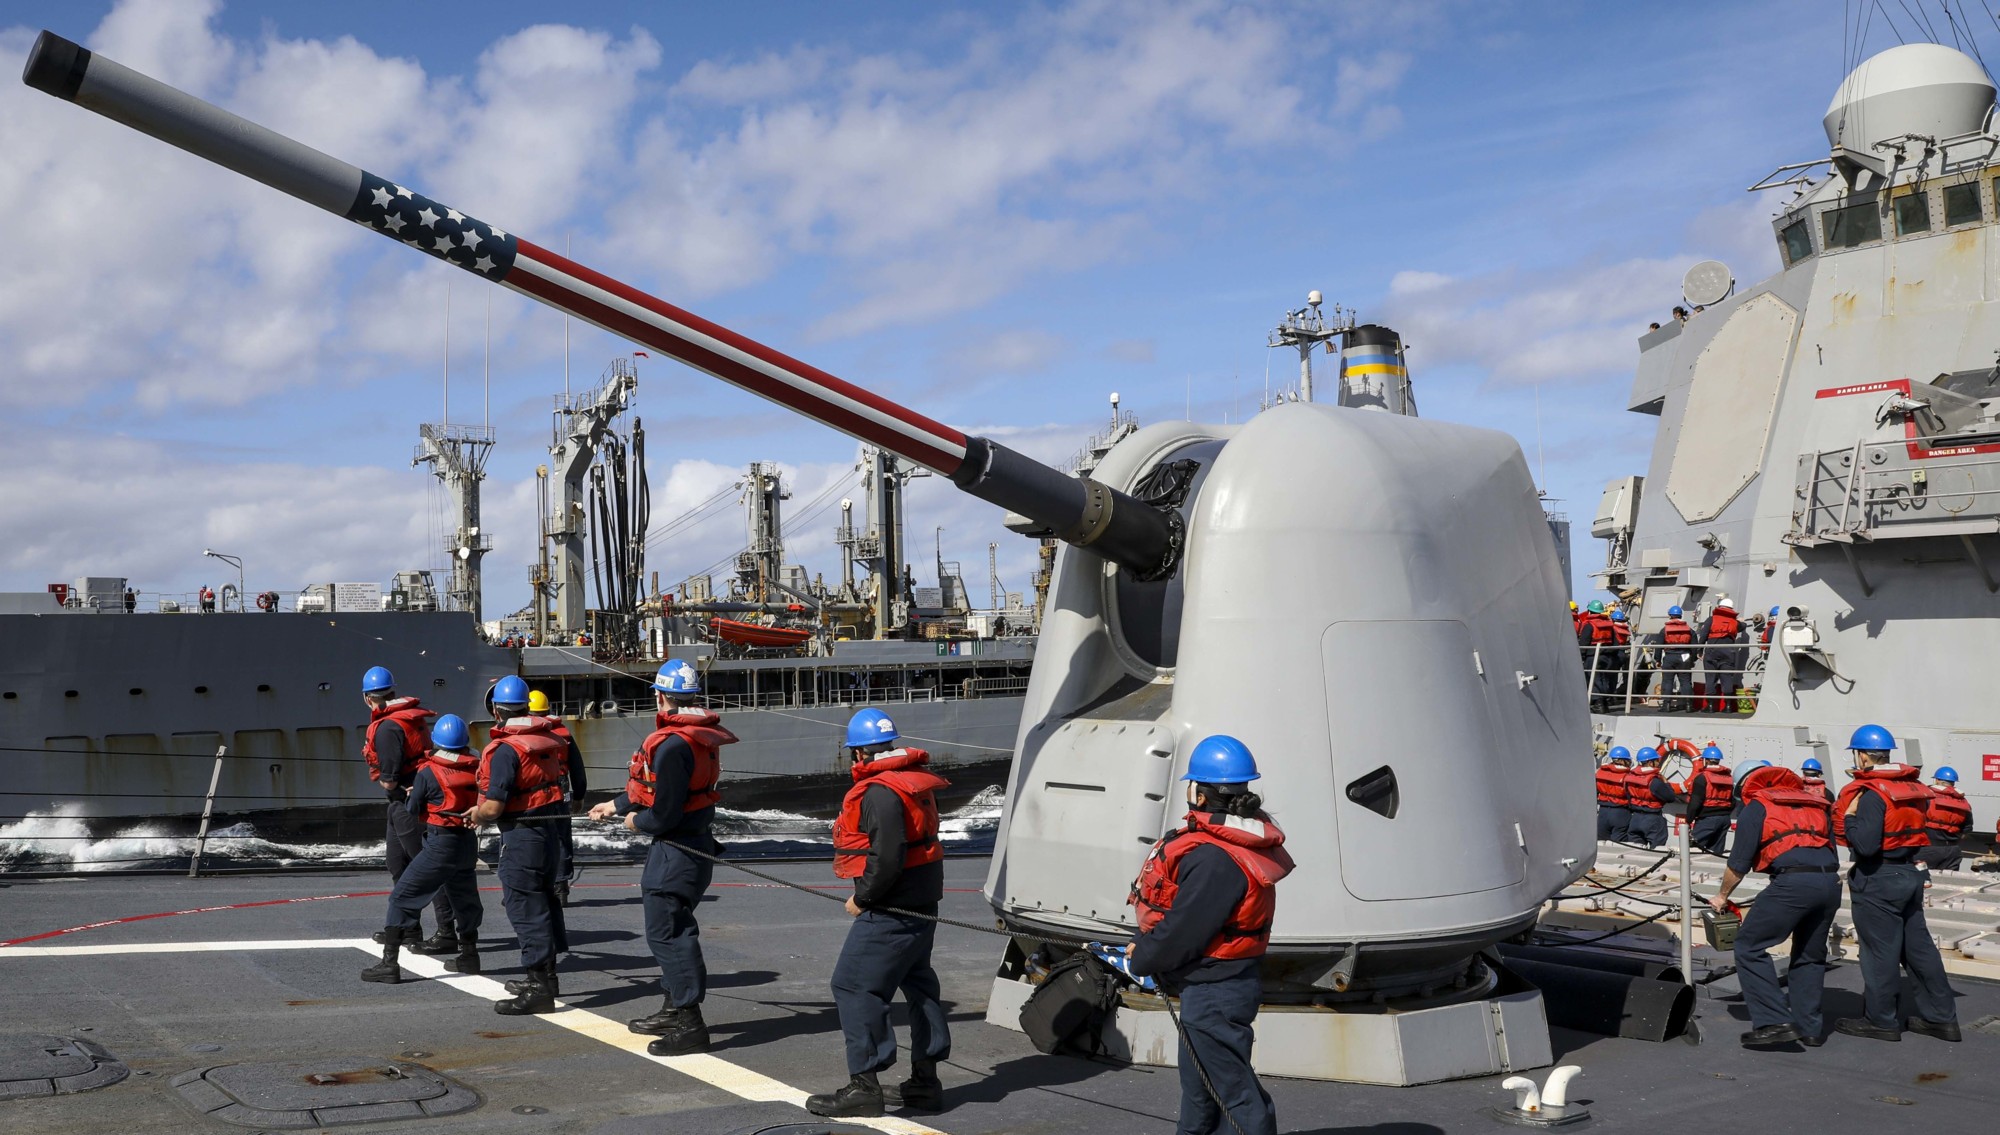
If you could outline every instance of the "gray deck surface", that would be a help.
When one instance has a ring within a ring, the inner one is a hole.
[[[809,1118],[790,1103],[754,1102],[546,1019],[498,1017],[483,998],[434,980],[367,986],[355,976],[368,960],[358,949],[318,942],[364,938],[382,924],[382,898],[348,898],[145,919],[29,943],[29,947],[130,947],[147,944],[307,940],[309,948],[24,956],[20,948],[0,948],[0,1033],[60,1033],[98,1041],[138,1073],[121,1083],[84,1094],[0,1103],[0,1132],[21,1135],[61,1132],[222,1132],[251,1130],[200,1116],[167,1083],[182,1072],[222,1063],[319,1059],[333,1072],[374,1066],[405,1054],[477,1090],[484,1104],[458,1117],[342,1128],[350,1131],[654,1133],[714,1135]],[[1557,1032],[1559,1059],[1585,1068],[1572,1094],[1593,1110],[1592,1131],[1655,1131],[1688,1123],[1713,1131],[1946,1130],[1990,1123],[2000,1099],[2000,1023],[1954,1046],[1913,1035],[1894,1045],[1835,1036],[1819,1051],[1748,1053],[1736,1044],[1744,1012],[1727,980],[1710,987],[1700,1005],[1707,1044],[1651,1044]],[[720,1059],[805,1091],[829,1090],[845,1077],[828,980],[847,922],[838,905],[784,889],[726,884],[702,908],[703,938],[714,985],[706,1007]],[[953,1135],[1050,1132],[1171,1132],[1177,1097],[1176,1073],[1038,1055],[1020,1034],[984,1024],[983,1007],[1000,940],[944,927],[936,955],[955,1032],[944,1113],[908,1117]],[[300,896],[382,890],[381,874],[203,878],[110,878],[23,882],[0,889],[0,941],[109,918]],[[566,1003],[619,1023],[658,1006],[657,973],[642,943],[635,869],[592,869],[569,912],[575,953],[562,964]],[[1268,1081],[1285,1132],[1404,1134],[1508,1130],[1479,1113],[1510,1098],[1494,1077],[1403,1090],[1297,1081]],[[945,914],[984,922],[983,859],[951,862]],[[497,894],[487,891],[488,977],[509,977],[515,961]],[[2000,1012],[2000,987],[1955,978],[1966,1025]],[[1859,1012],[1859,971],[1849,963],[1832,972],[1828,1018]],[[803,883],[831,883],[826,866],[793,863],[767,869]],[[725,1065],[708,1065],[710,1080],[734,1072]]]

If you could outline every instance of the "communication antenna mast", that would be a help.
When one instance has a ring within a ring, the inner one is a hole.
[[[1323,296],[1317,289],[1308,293],[1306,306],[1285,313],[1278,326],[1269,334],[1267,345],[1272,348],[1290,347],[1298,351],[1300,359],[1299,401],[1313,401],[1313,385],[1311,359],[1312,352],[1354,327],[1353,313],[1337,305],[1332,309],[1330,321],[1322,312]]]

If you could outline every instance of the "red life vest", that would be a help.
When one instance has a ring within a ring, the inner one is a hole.
[[[1626,807],[1629,801],[1628,786],[1629,770],[1616,765],[1607,763],[1597,769],[1595,778],[1598,805],[1613,807]]]
[[[1831,848],[1832,842],[1830,810],[1817,794],[1797,789],[1781,788],[1753,792],[1748,801],[1762,804],[1765,814],[1753,870],[1765,872],[1780,855],[1801,848]]]
[[[1775,621],[1767,621],[1760,635],[1760,640],[1763,645],[1767,646],[1771,643],[1775,626]]]
[[[1661,779],[1656,767],[1639,766],[1632,769],[1627,775],[1628,806],[1635,811],[1659,814],[1665,805],[1652,794],[1651,787],[1654,781]]]
[[[424,820],[429,825],[450,828],[465,828],[472,827],[461,815],[475,806],[479,798],[479,775],[482,762],[479,757],[467,752],[455,752],[441,749],[430,752],[425,762],[441,791],[442,800],[426,802]]]
[[[1704,812],[1726,812],[1733,806],[1734,775],[1727,768],[1698,761],[1694,771],[1689,778],[1690,786],[1698,776],[1702,779],[1703,794],[1698,806]]]
[[[481,796],[485,796],[490,786],[491,758],[503,744],[515,750],[518,758],[516,774],[511,795],[503,803],[504,814],[519,814],[564,800],[563,779],[567,765],[567,745],[552,732],[553,719],[535,716],[521,716],[495,725],[491,731],[491,740],[481,754],[476,783]]]
[[[652,753],[669,737],[679,737],[687,744],[694,757],[683,814],[692,813],[719,803],[720,746],[739,740],[730,730],[719,725],[719,716],[704,708],[692,708],[676,714],[656,713],[656,727],[630,759],[626,792],[629,802],[641,808],[651,808],[657,795]]]
[[[1715,642],[1733,640],[1740,630],[1740,619],[1734,610],[1728,607],[1718,607],[1711,613],[1708,631],[1708,641]]]
[[[1248,879],[1247,893],[1203,951],[1205,957],[1221,960],[1261,957],[1267,950],[1275,908],[1275,884],[1291,872],[1295,863],[1283,847],[1284,833],[1268,818],[1218,817],[1222,822],[1191,811],[1183,828],[1169,833],[1154,845],[1128,898],[1136,912],[1140,933],[1151,931],[1172,907],[1178,890],[1178,871],[1181,860],[1198,846],[1216,846],[1228,854]]]
[[[1954,787],[1932,787],[1927,819],[1927,833],[1933,845],[1954,845],[1960,841],[1972,818],[1971,808],[1964,795]]]
[[[1613,645],[1615,640],[1614,623],[1606,616],[1599,614],[1590,614],[1588,621],[1588,627],[1590,638],[1590,645],[1596,646]]]
[[[363,753],[371,780],[380,783],[381,774],[375,740],[380,725],[385,719],[393,722],[404,734],[403,787],[407,787],[420,761],[430,753],[428,730],[435,714],[423,708],[415,697],[400,697],[387,702],[383,707],[372,710],[370,724],[366,731]]]
[[[1611,625],[1613,632],[1613,640],[1615,645],[1628,645],[1631,640],[1631,630],[1629,622],[1613,621]]]
[[[1670,618],[1663,625],[1661,634],[1662,642],[1669,645],[1683,645],[1692,644],[1694,640],[1693,628],[1683,620],[1678,618]]]
[[[1822,797],[1830,808],[1835,800],[1835,795],[1829,785],[1823,779],[1807,777],[1803,778],[1804,791]],[[1835,821],[1838,828],[1838,816]]]
[[[846,794],[833,827],[835,877],[846,879],[858,878],[864,873],[870,841],[861,828],[861,801],[869,788],[878,785],[891,789],[903,804],[905,847],[902,866],[906,869],[941,861],[943,854],[938,838],[939,822],[934,793],[950,783],[927,769],[929,754],[920,749],[902,748],[885,752],[851,767],[854,784]]]
[[[1854,772],[1852,780],[1842,789],[1835,803],[1835,835],[1842,846],[1848,846],[1845,830],[1845,819],[1855,799],[1864,791],[1874,792],[1885,804],[1883,851],[1929,846],[1926,828],[1930,791],[1919,782],[1920,770],[1912,765],[1888,764]]]

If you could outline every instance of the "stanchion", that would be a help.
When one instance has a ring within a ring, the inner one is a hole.
[[[217,793],[224,760],[227,750],[226,746],[219,746],[216,754],[211,777],[188,874],[190,878],[198,877],[206,839],[210,825],[215,797]]]

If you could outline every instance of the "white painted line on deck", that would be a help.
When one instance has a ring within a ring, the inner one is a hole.
[[[566,1007],[535,1018],[618,1049],[751,1102],[787,1103],[803,1110],[808,1092],[711,1054],[671,1057],[650,1055],[645,1049],[652,1038],[631,1032],[624,1023],[584,1010]],[[137,943],[78,946],[17,947],[0,950],[0,958],[111,956],[118,955],[325,949],[355,949],[371,957],[379,956],[380,947],[369,939],[315,939]],[[507,997],[501,982],[482,976],[460,975],[446,971],[441,958],[405,953],[400,959],[403,969],[491,1002]],[[841,1121],[895,1135],[947,1135],[938,1129],[897,1116],[846,1119]]]

